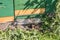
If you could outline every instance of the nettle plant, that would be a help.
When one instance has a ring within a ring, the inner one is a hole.
[[[55,33],[58,33],[60,36],[60,0],[58,0],[58,2],[56,4],[56,17],[55,21],[56,21],[58,25],[57,24]]]
[[[50,1],[46,0],[45,1],[45,7],[46,9],[45,14],[44,14],[40,17],[43,23],[42,24],[43,30],[53,31],[56,30],[56,27],[53,26],[57,26],[54,24],[58,23],[56,21],[56,12],[55,14],[56,10],[56,6],[57,0],[48,0]]]

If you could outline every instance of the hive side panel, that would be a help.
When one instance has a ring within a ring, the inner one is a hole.
[[[14,16],[13,9],[13,0],[0,0],[0,23],[4,23],[9,21],[13,21],[14,17],[12,16]]]
[[[13,0],[8,0],[10,1],[6,0],[0,0],[0,17],[2,17],[13,16],[14,15],[13,12]]]
[[[15,0],[15,16],[20,16],[27,15],[31,15],[34,14],[32,15],[37,14],[41,14],[45,13],[45,0]]]

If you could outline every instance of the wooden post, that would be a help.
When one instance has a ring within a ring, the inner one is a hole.
[[[15,18],[15,0],[13,0],[13,5],[14,17],[14,23],[16,19]]]

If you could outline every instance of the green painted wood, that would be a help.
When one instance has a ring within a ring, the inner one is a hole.
[[[56,0],[14,0],[15,4],[15,10],[20,10],[31,9],[42,8],[46,8],[46,12],[49,12],[47,13],[52,12],[55,10],[56,2]],[[0,0],[0,17],[10,16],[14,16],[13,9],[13,0]],[[22,18],[24,16],[19,16]],[[25,15],[28,16],[30,15]],[[32,15],[34,15],[33,13]],[[36,13],[36,15],[37,15],[37,14]]]
[[[0,0],[0,17],[12,16],[14,15],[13,12],[13,0]]]
[[[22,10],[27,9],[33,9],[40,8],[44,8],[45,6],[45,0],[15,0],[15,9],[18,10],[24,9]]]
[[[30,9],[32,8],[33,9],[44,7],[43,8],[45,7],[45,4],[44,0],[14,0],[15,4],[15,10],[19,10]],[[14,16],[13,9],[13,0],[0,0],[0,17],[13,16]]]
[[[41,8],[45,8],[45,0],[15,0],[15,10],[19,10],[32,9]],[[23,19],[35,17],[36,18],[37,16],[37,18],[42,14],[32,14],[30,15],[26,15],[16,16],[17,19],[20,19],[18,18]]]

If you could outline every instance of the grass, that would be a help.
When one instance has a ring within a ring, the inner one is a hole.
[[[0,40],[60,40],[60,36],[56,34],[49,32],[48,31],[43,34],[43,33],[39,31],[34,29],[30,30],[25,30],[25,31],[21,29],[15,28],[17,29],[13,30],[8,29],[4,31],[0,30]]]

